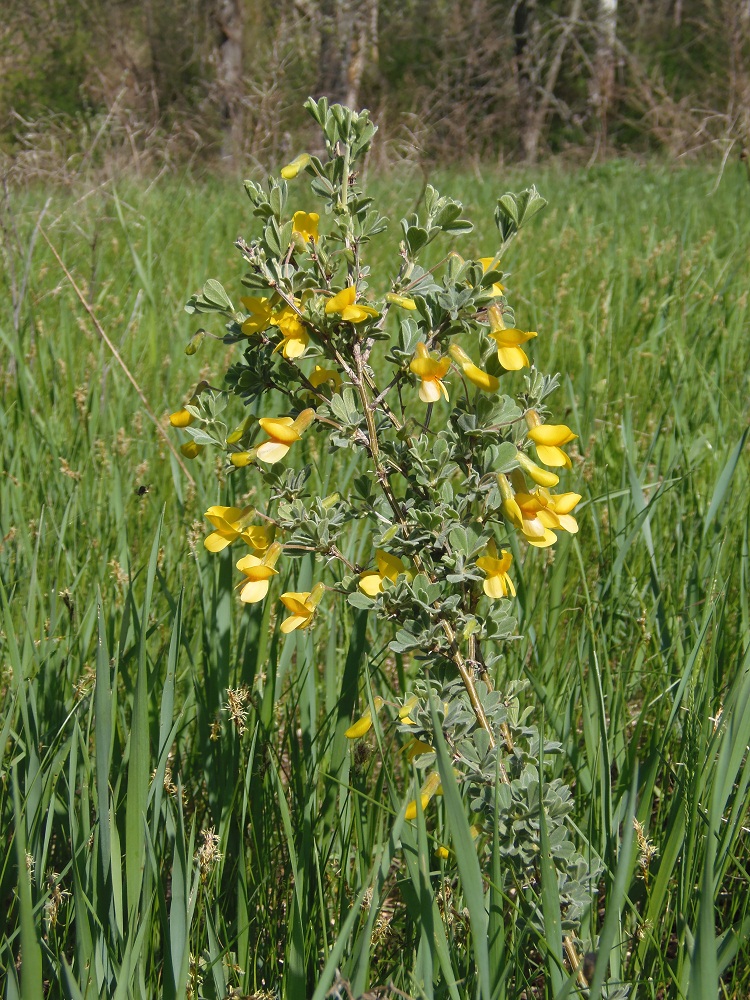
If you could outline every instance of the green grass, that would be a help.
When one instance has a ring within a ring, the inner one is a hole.
[[[282,638],[274,626],[278,603],[240,607],[230,552],[212,558],[202,547],[207,505],[256,495],[252,474],[223,481],[208,453],[189,465],[196,485],[185,480],[35,229],[47,195],[14,194],[4,210],[4,264],[0,277],[0,548],[3,754],[0,807],[7,848],[0,870],[0,964],[6,997],[62,997],[227,996],[325,997],[338,968],[356,994],[390,982],[412,997],[573,996],[577,990],[556,944],[554,890],[547,868],[538,891],[548,935],[503,921],[504,900],[474,869],[455,787],[414,824],[402,819],[413,781],[387,730],[377,728],[356,751],[343,736],[358,705],[408,686],[419,665],[388,653],[388,629],[329,601],[313,633]],[[747,454],[750,342],[747,176],[728,166],[716,192],[712,173],[615,163],[586,173],[450,174],[433,179],[440,190],[463,199],[482,230],[455,244],[460,253],[494,250],[492,211],[498,193],[535,182],[551,203],[504,260],[519,326],[540,331],[531,352],[541,368],[564,373],[553,411],[579,434],[571,485],[584,495],[580,535],[561,538],[553,555],[516,551],[520,642],[509,647],[496,683],[527,682],[522,702],[563,750],[550,773],[573,784],[579,847],[605,866],[577,951],[595,951],[592,998],[627,982],[637,997],[704,998],[750,996],[750,921],[747,849],[750,722],[750,514]],[[160,417],[178,406],[199,377],[218,378],[229,349],[208,339],[193,359],[183,349],[197,325],[181,308],[207,276],[220,277],[236,299],[242,270],[232,240],[253,230],[241,185],[162,180],[145,190],[126,183],[89,194],[53,192],[41,222]],[[393,217],[411,209],[420,185],[410,177],[372,180]],[[239,735],[225,710],[228,688],[249,687],[245,734]],[[311,489],[324,495],[340,487],[329,456],[319,455]],[[460,876],[433,855],[444,829],[452,831]],[[305,589],[313,563],[300,559],[283,589]],[[382,244],[381,260],[398,241],[394,224]],[[643,836],[656,850],[648,863]]]

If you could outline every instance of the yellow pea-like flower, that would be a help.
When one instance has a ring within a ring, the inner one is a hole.
[[[425,781],[420,791],[420,799],[422,811],[424,811],[430,801],[439,790],[441,782],[438,772],[432,772]],[[417,814],[417,801],[413,799],[406,807],[405,820],[412,820],[416,818]]]
[[[294,421],[291,417],[269,418],[259,418],[259,424],[268,436],[268,440],[260,445],[257,449],[257,458],[261,461],[271,464],[280,461],[288,452],[291,446],[300,439],[301,435],[314,419],[315,412],[311,407],[302,411]]]
[[[406,567],[400,558],[378,548],[375,553],[378,570],[369,570],[360,575],[358,586],[367,595],[373,597],[383,591],[383,580],[388,579],[394,584],[400,574],[408,574]]]
[[[539,460],[545,465],[555,467],[565,466],[571,469],[571,461],[568,455],[563,451],[561,446],[574,440],[577,436],[568,426],[563,424],[557,425],[543,423],[538,413],[531,409],[526,415],[526,420],[528,427],[528,437],[534,442]]]
[[[288,592],[281,595],[281,600],[292,614],[281,623],[281,631],[286,634],[299,628],[307,629],[312,625],[314,616],[325,589],[323,583],[317,583],[310,592]]]
[[[353,723],[345,732],[345,737],[349,739],[357,739],[362,737],[369,731],[372,726],[372,718],[371,709],[368,707],[360,718]],[[379,711],[384,703],[382,698],[376,696],[373,701],[376,711]]]
[[[481,390],[489,393],[496,392],[499,387],[499,379],[474,364],[468,354],[457,344],[452,344],[448,350],[454,361],[461,369],[466,378]]]
[[[410,363],[410,369],[420,380],[419,397],[423,402],[430,403],[438,402],[442,394],[447,401],[449,398],[448,390],[441,380],[447,375],[450,368],[450,358],[446,357],[436,359],[431,356],[425,344],[420,341],[416,346],[416,356]]]
[[[293,161],[281,168],[280,174],[283,179],[288,180],[294,179],[310,162],[311,156],[305,152],[296,157]]]
[[[476,560],[476,564],[486,575],[483,585],[484,593],[492,599],[501,599],[509,594],[515,597],[516,591],[508,572],[512,563],[512,555],[505,550],[501,550],[499,557],[494,539],[488,542],[484,555]]]
[[[249,554],[237,561],[236,567],[245,574],[245,580],[241,583],[240,600],[244,603],[258,603],[267,596],[271,578],[279,572],[274,568],[283,547],[278,543],[272,543],[262,557]]]
[[[249,314],[240,327],[245,336],[250,336],[268,329],[272,322],[274,300],[270,297],[243,297],[239,300]]]
[[[328,315],[340,315],[342,320],[356,324],[379,315],[378,311],[373,307],[356,303],[356,289],[354,285],[350,285],[340,291],[327,301],[324,312]]]
[[[307,242],[313,242],[318,240],[318,226],[320,217],[318,213],[313,212],[309,213],[302,211],[296,211],[292,217],[293,227],[293,233],[297,233]]]

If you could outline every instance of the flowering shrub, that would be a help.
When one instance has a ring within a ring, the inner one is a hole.
[[[532,921],[540,922],[541,856],[551,858],[562,905],[561,929],[574,928],[588,903],[591,871],[573,845],[568,825],[571,793],[561,780],[544,779],[544,757],[560,749],[542,738],[519,701],[520,685],[499,693],[491,684],[506,642],[515,637],[513,549],[552,547],[562,532],[576,533],[577,492],[555,491],[572,465],[564,447],[576,436],[567,426],[550,421],[547,401],[558,380],[535,369],[524,349],[538,334],[519,328],[510,302],[502,260],[520,229],[546,204],[534,188],[499,198],[495,214],[499,240],[488,256],[466,260],[451,248],[432,256],[434,243],[471,232],[460,203],[427,186],[421,212],[401,220],[402,242],[391,274],[371,274],[365,253],[387,222],[359,186],[360,170],[376,129],[367,116],[321,100],[305,105],[322,130],[327,156],[301,155],[266,184],[244,183],[259,233],[235,243],[247,267],[237,306],[219,282],[210,279],[185,307],[192,314],[219,314],[226,324],[221,339],[239,349],[221,390],[202,383],[170,421],[188,436],[182,452],[190,458],[209,445],[226,453],[226,472],[265,484],[265,507],[211,507],[205,514],[215,529],[204,542],[213,553],[233,544],[245,551],[237,559],[240,602],[282,601],[288,613],[279,626],[283,634],[314,627],[321,605],[339,599],[391,623],[390,649],[415,664],[415,681],[396,706],[375,696],[345,734],[352,740],[364,738],[377,719],[401,735],[406,758],[418,770],[420,793],[403,805],[407,822],[428,811],[447,781],[459,790],[468,809],[477,852],[484,863],[498,850],[507,863],[495,874]],[[349,489],[323,498],[308,495],[309,466],[298,468],[311,435],[357,468]],[[276,593],[276,579],[287,560],[314,552],[321,572],[311,591]],[[286,213],[289,184],[306,180],[320,210]],[[243,404],[245,415],[231,432],[224,414],[230,402]],[[437,855],[450,866],[452,849],[441,844]],[[365,559],[352,542],[366,534]],[[187,347],[194,354],[203,333]]]

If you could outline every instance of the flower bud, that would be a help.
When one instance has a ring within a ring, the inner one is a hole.
[[[309,163],[311,159],[310,154],[304,153],[299,155],[292,161],[281,169],[280,173],[282,178],[286,180],[294,179]]]

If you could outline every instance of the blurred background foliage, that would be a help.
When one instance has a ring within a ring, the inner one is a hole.
[[[280,0],[272,5],[253,0],[7,0],[0,35],[0,146],[6,170],[25,180],[38,175],[68,180],[85,168],[144,171],[192,164],[198,170],[222,157],[229,166],[250,160],[264,165],[283,157],[310,139],[300,106],[307,94],[324,95],[353,107],[369,107],[382,130],[378,156],[392,160],[459,162],[519,158],[529,161],[560,152],[591,162],[609,152],[665,153],[674,158],[709,153],[725,158],[743,154],[750,132],[750,2],[746,0],[439,0]]]

